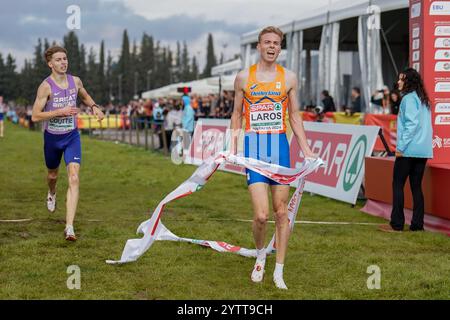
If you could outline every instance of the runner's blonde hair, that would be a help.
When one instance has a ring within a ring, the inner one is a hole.
[[[283,40],[284,36],[282,31],[278,28],[274,26],[268,26],[261,30],[261,31],[258,36],[258,43],[261,41],[261,37],[265,34],[269,33],[273,33],[277,34],[281,39],[281,43]]]

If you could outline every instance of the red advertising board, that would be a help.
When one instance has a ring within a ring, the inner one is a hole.
[[[397,116],[391,114],[387,115],[381,114],[366,114],[364,120],[364,125],[378,126],[382,129],[382,133],[388,146],[391,152],[396,150],[397,134]],[[385,148],[380,138],[378,136],[375,144],[374,151],[385,151]]]
[[[434,157],[430,163],[450,163],[450,0],[443,1],[427,0],[410,0],[410,66],[419,71],[422,77],[431,102],[433,129],[433,147]]]
[[[186,155],[184,162],[186,163],[200,165],[203,161],[221,151],[225,151],[226,137],[228,128],[230,124],[228,119],[202,119],[197,122],[192,140]],[[229,163],[221,164],[221,170],[244,174],[245,170],[243,167]],[[238,152],[242,150],[242,146],[238,146]]]
[[[364,159],[372,154],[373,147],[379,130],[379,126],[364,126],[305,121],[304,126],[308,144],[313,152],[324,160],[324,166],[319,168],[306,179],[305,190],[339,200],[355,204],[364,174]],[[227,137],[231,135],[226,133],[230,123],[230,119],[202,119],[197,122],[192,140],[189,149],[185,151],[184,163],[199,165],[207,158],[222,150],[226,150]],[[295,137],[291,134],[290,141],[290,160],[292,168],[301,166],[304,160],[303,155]],[[223,163],[218,169],[237,173],[245,174],[244,168],[230,163]],[[243,132],[238,147],[238,154],[243,154]]]
[[[352,139],[352,134],[343,134],[326,132],[306,131],[306,136],[312,151],[323,159],[326,164],[308,177],[307,180],[308,181],[335,188],[337,185],[342,169],[343,171],[344,160],[347,155],[350,143]],[[301,151],[296,139],[292,139],[290,153],[291,161],[291,166],[295,167],[304,161]]]

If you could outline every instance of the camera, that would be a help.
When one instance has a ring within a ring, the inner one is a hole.
[[[322,106],[317,106],[314,108],[314,112],[318,115],[319,115],[323,114],[324,110],[324,107]]]

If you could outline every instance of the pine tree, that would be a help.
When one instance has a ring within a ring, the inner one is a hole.
[[[35,80],[37,85],[46,77],[49,75],[49,68],[44,56],[44,52],[42,47],[42,43],[41,39],[38,39],[38,43],[36,47],[35,48],[34,56],[34,60]]]
[[[190,72],[189,55],[186,42],[183,42],[183,48],[181,56],[181,81],[188,81],[190,78]]]
[[[117,95],[114,93],[117,92],[117,91],[115,83],[113,76],[113,59],[109,50],[106,64],[106,71],[105,80],[108,94],[107,95],[107,99],[108,103],[109,101],[113,102],[111,98],[117,99]]]
[[[44,52],[51,47],[50,46],[50,45],[47,38],[45,38],[44,41]]]
[[[42,43],[41,39],[39,37],[38,42],[39,43],[35,46],[33,62],[30,63],[32,75],[29,84],[29,86],[32,88],[29,96],[27,93],[27,97],[30,101],[34,101],[37,89],[43,80],[50,74],[50,70],[47,63],[45,59]],[[28,83],[28,78],[27,81]]]
[[[108,102],[108,88],[106,83],[105,74],[105,61],[104,46],[104,42],[103,40],[101,41],[99,58],[98,71],[98,77],[99,95],[99,99],[97,103],[104,105]]]
[[[192,66],[190,80],[197,80],[199,76],[199,70],[197,62],[195,55],[192,59]]]
[[[87,89],[89,93],[95,101],[99,100],[99,88],[98,66],[96,63],[96,55],[94,50],[92,46],[89,52],[87,66],[87,71],[85,79],[83,80]]]
[[[132,86],[130,88],[130,93],[134,100],[136,98],[135,95],[138,95],[141,90],[139,84],[140,84],[139,77],[138,67],[139,61],[139,55],[135,39],[133,42],[132,52],[130,58],[130,63],[129,72],[131,76],[131,82]]]
[[[83,71],[83,67],[85,55],[84,45],[81,45],[80,49],[79,44],[78,38],[74,31],[70,31],[65,37],[64,35],[63,44],[64,47],[67,51],[68,62],[69,64],[68,73],[78,76],[83,78],[85,69],[85,67]]]
[[[164,79],[164,72],[162,64],[163,62],[162,54],[162,50],[160,46],[160,42],[158,41],[157,40],[156,45],[154,51],[154,71],[152,74],[152,83],[154,83],[154,87],[157,88],[163,86],[164,84],[163,77]]]
[[[7,100],[14,100],[19,92],[17,90],[19,86],[18,79],[16,72],[16,65],[15,60],[12,56],[11,54],[8,54],[6,59],[5,70],[4,74],[3,75],[5,83],[5,96]]]
[[[211,70],[213,66],[217,65],[217,62],[216,57],[214,51],[214,46],[212,34],[208,34],[207,46],[207,50],[206,63],[205,68],[203,72],[203,77],[210,77],[211,75]]]
[[[123,33],[122,45],[121,54],[119,60],[119,75],[117,75],[121,77],[121,91],[119,94],[119,100],[121,97],[122,102],[127,102],[131,99],[130,89],[132,86],[132,81],[129,70],[130,64],[130,50],[128,34],[126,28]]]
[[[179,41],[177,41],[176,46],[176,54],[174,70],[175,77],[176,77],[180,82],[182,78],[181,73],[181,45]]]
[[[34,71],[32,63],[25,59],[24,66],[20,73],[19,77],[20,81],[19,85],[20,91],[17,98],[19,99],[18,103],[22,103],[24,105],[28,105],[33,103],[34,99],[37,89],[34,85],[36,80],[34,77]]]
[[[179,41],[177,41],[176,45],[177,49],[176,54],[176,66],[179,67],[181,66],[181,46]]]
[[[170,70],[168,69],[168,65],[167,48],[164,47],[162,50],[161,57],[161,66],[160,73],[162,84],[165,85],[169,84],[171,79]]]
[[[86,58],[86,50],[84,44],[81,44],[79,51],[78,60],[78,74],[74,73],[74,74],[79,76],[81,79],[85,79],[87,73]],[[70,65],[70,59],[69,61],[69,67]]]
[[[0,51],[0,95],[3,96],[5,95],[6,86],[5,75],[5,65],[2,53]]]
[[[172,50],[171,52],[170,47],[167,47],[167,68],[170,76],[170,80],[169,83],[175,83],[179,82],[179,78],[176,71],[176,67],[174,66],[173,55]]]
[[[140,70],[139,76],[141,84],[141,88],[146,90],[150,90],[154,85],[154,81],[151,80],[155,76],[154,71],[154,49],[153,38],[144,33],[141,42],[141,49],[139,57],[140,65]]]

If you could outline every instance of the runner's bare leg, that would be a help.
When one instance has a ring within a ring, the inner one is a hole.
[[[68,186],[66,206],[67,211],[66,216],[66,225],[73,226],[73,224],[77,207],[79,196],[79,173],[80,165],[77,163],[70,163],[67,167],[69,187]]]
[[[256,247],[258,249],[264,248],[265,244],[265,239],[267,220],[268,222],[269,209],[268,185],[264,183],[253,183],[248,187],[250,194],[253,206],[253,211],[254,213],[252,229]]]
[[[287,207],[289,195],[289,185],[276,185],[271,187],[274,213],[276,226],[276,264],[273,276],[274,281],[276,286],[281,289],[288,289],[284,281],[283,274],[284,262],[286,254],[290,232]]]
[[[56,192],[56,187],[58,175],[58,168],[56,169],[48,169],[47,180],[48,185],[50,193],[53,194],[57,193]]]

